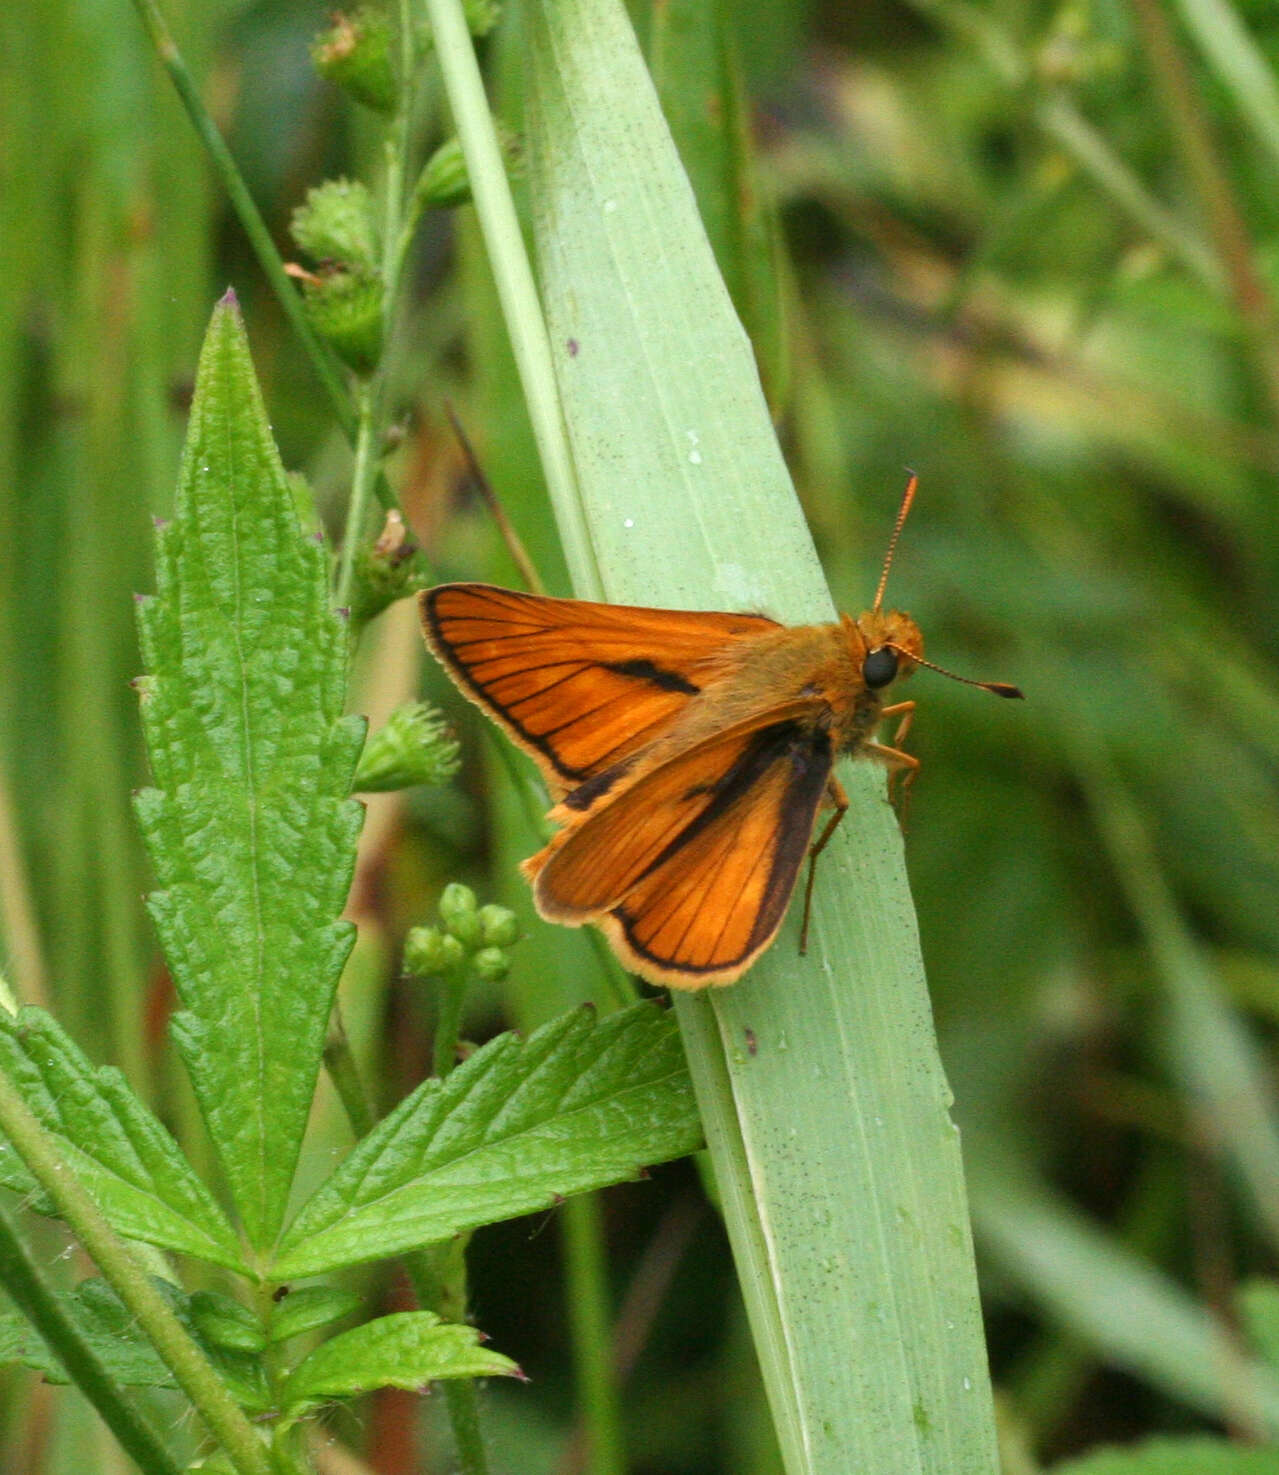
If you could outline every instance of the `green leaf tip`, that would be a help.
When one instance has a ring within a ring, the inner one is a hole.
[[[172,1026],[248,1237],[257,1247],[270,1242],[279,1226],[312,1096],[333,990],[353,940],[353,927],[339,919],[349,887],[363,810],[348,794],[365,732],[362,719],[345,717],[346,627],[330,608],[324,546],[300,530],[292,493],[270,433],[241,317],[229,293],[213,314],[201,354],[173,519],[156,533],[156,595],[137,611],[149,686],[140,709],[155,783],[134,801],[158,884],[148,902],[183,1005]]]
[[[516,1362],[481,1345],[484,1335],[471,1326],[444,1322],[437,1314],[423,1310],[389,1314],[327,1340],[294,1369],[285,1384],[281,1400],[285,1408],[293,1417],[308,1407],[331,1398],[352,1396],[381,1387],[393,1387],[424,1393],[430,1383],[439,1380],[488,1376],[524,1377]]]

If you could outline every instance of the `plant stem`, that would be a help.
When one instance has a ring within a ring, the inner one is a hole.
[[[1034,115],[1041,128],[1070,155],[1076,166],[1140,228],[1172,254],[1204,285],[1219,296],[1223,288],[1223,274],[1196,232],[1189,229],[1148,191],[1136,174],[1119,158],[1106,140],[1063,93],[1037,103]]]
[[[159,58],[168,73],[226,191],[262,269],[325,390],[329,396],[342,429],[349,439],[355,434],[356,416],[335,358],[311,326],[269,232],[226,143],[208,111],[155,0],[133,0]]]
[[[612,1347],[606,1262],[599,1194],[578,1195],[564,1203],[562,1217],[568,1276],[568,1301],[572,1322],[572,1342],[576,1384],[581,1401],[581,1417],[587,1445],[586,1469],[590,1475],[624,1475],[626,1464]]]
[[[419,1304],[452,1319],[465,1319],[467,1290],[466,1285],[465,1245],[457,1241],[426,1248],[406,1258],[406,1264]],[[478,1398],[474,1379],[446,1380],[444,1392],[461,1475],[488,1475],[488,1466],[479,1417]],[[457,1047],[468,981],[467,973],[461,972],[435,980],[441,995],[433,1049],[433,1073],[443,1079],[457,1064]]]
[[[439,998],[437,1021],[434,1036],[432,1058],[433,1075],[442,1078],[452,1070],[457,1061],[457,1050],[465,1001],[467,982],[465,976],[450,975],[440,977],[436,981]]]
[[[494,277],[542,464],[570,566],[593,578],[595,597],[602,593],[592,542],[577,489],[577,478],[560,404],[550,341],[503,162],[501,149],[460,0],[426,0],[445,88],[456,125],[486,251]]]
[[[458,1459],[459,1475],[487,1475],[488,1467],[479,1419],[478,1401],[474,1379],[446,1380],[443,1387]]]
[[[164,1439],[139,1408],[132,1404],[41,1275],[6,1211],[0,1206],[0,1282],[53,1351],[127,1453],[147,1475],[180,1475],[180,1469],[169,1453]]]
[[[341,545],[338,580],[335,601],[338,608],[350,609],[355,577],[355,557],[359,546],[373,483],[379,468],[374,448],[377,432],[375,425],[375,404],[382,397],[376,392],[380,382],[380,372],[373,382],[361,384],[357,391],[357,411],[358,421],[351,495]]]
[[[218,1439],[239,1475],[271,1475],[267,1450],[211,1365],[111,1227],[90,1195],[63,1163],[55,1145],[7,1075],[0,1070],[0,1131],[9,1141],[141,1327],[214,1436]]]
[[[16,810],[13,805],[7,770],[0,764],[0,937],[9,958],[15,993],[22,1003],[49,1007],[47,976],[40,933]]]

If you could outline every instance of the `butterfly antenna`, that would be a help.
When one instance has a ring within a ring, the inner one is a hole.
[[[888,642],[887,646],[899,655],[915,665],[924,666],[958,682],[989,691],[1001,697],[1013,699],[1023,699],[1023,692],[1014,685],[998,682],[985,682],[963,677],[917,655],[896,644]]]
[[[909,478],[891,537],[872,608],[876,614],[880,611],[889,572],[902,528],[911,507],[916,491],[918,480],[917,474],[910,470]]]

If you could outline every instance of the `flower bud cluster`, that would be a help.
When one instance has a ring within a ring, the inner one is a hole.
[[[406,938],[404,950],[404,971],[411,976],[429,977],[469,970],[482,981],[495,982],[505,977],[510,967],[509,950],[519,939],[518,921],[514,913],[505,907],[493,904],[479,906],[474,891],[459,882],[445,886],[439,902],[440,926],[425,926],[412,929]]]

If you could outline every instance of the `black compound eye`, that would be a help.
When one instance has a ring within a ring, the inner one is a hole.
[[[886,646],[870,652],[865,659],[863,666],[863,677],[867,685],[873,689],[884,687],[894,680],[898,672],[898,656],[896,651]]]

